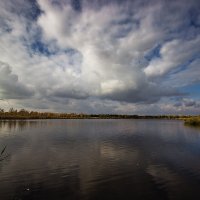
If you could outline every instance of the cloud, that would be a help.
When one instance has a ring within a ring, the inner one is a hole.
[[[62,48],[72,48],[76,50],[81,54],[83,59],[80,65],[81,70],[80,79],[85,85],[90,87],[89,92],[90,96],[93,96],[122,101],[133,102],[145,101],[148,102],[157,101],[163,96],[176,95],[173,89],[169,92],[170,87],[169,86],[165,95],[165,91],[157,87],[152,82],[148,82],[145,75],[138,62],[146,52],[154,46],[158,40],[162,38],[162,31],[155,27],[153,23],[154,16],[152,14],[154,10],[160,9],[160,7],[151,7],[147,12],[147,16],[145,16],[140,12],[135,15],[126,14],[124,9],[116,5],[106,7],[102,7],[99,11],[93,10],[86,8],[82,12],[77,14],[68,4],[61,9],[56,7],[48,1],[40,0],[39,3],[40,7],[43,12],[38,19],[38,23],[43,31],[45,40],[49,41],[56,40],[59,47]],[[151,90],[155,91],[152,95]],[[126,32],[122,34],[121,32]]]
[[[150,62],[150,63],[144,70],[145,72],[148,77],[160,76],[164,75],[169,72],[175,68],[179,67],[194,58],[199,54],[200,50],[200,46],[198,45],[200,42],[200,36],[197,37],[191,40],[186,40],[186,41],[178,39],[173,40],[164,44],[161,49],[160,52],[160,58],[154,59]]]
[[[196,101],[192,99],[184,98],[179,100],[173,105],[176,107],[186,107],[199,108],[200,106],[200,101]]]
[[[82,99],[84,99],[88,98],[88,94],[82,91],[83,90],[77,90],[73,88],[75,88],[77,87],[73,87],[71,86],[72,87],[70,90],[70,85],[69,87],[64,88],[60,88],[59,86],[59,88],[54,90],[53,92],[48,95],[50,96],[64,98]]]
[[[166,80],[166,84],[171,84],[177,87],[182,87],[200,83],[200,67],[199,69],[200,63],[200,59],[198,58],[190,63],[186,68],[182,70],[177,72],[177,73],[172,74],[170,78]]]
[[[32,89],[26,86],[18,80],[18,76],[16,74],[12,74],[11,67],[8,65],[4,63],[0,62],[0,92],[1,98],[10,99],[18,99],[31,97],[34,93]]]
[[[4,96],[8,98],[20,96],[21,100],[14,103],[22,106],[48,109],[61,110],[62,106],[66,104],[66,109],[84,112],[100,112],[104,107],[111,112],[119,112],[128,111],[128,107],[140,113],[140,109],[144,114],[146,107],[157,104],[157,112],[168,109],[161,104],[163,99],[169,99],[164,103],[174,110],[170,97],[185,97],[186,93],[182,90],[183,86],[199,83],[199,63],[198,59],[200,48],[199,25],[198,2],[194,0],[189,2],[176,0],[172,2],[158,1],[128,1],[100,1],[80,1],[76,4],[69,0],[58,1],[40,0],[34,1],[16,0],[14,4],[12,0],[7,1],[3,0],[0,4],[0,60],[12,67],[8,67],[10,71],[6,76],[4,71],[4,80],[15,80],[15,87],[9,95],[4,85]],[[28,102],[22,98],[31,97]]]

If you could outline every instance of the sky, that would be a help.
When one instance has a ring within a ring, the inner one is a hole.
[[[8,0],[0,0],[0,107],[5,109],[13,108],[43,111],[89,113],[136,114],[144,115],[173,114],[200,114],[200,0],[194,0],[122,0]]]

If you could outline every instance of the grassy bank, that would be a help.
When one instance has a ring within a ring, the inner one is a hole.
[[[185,125],[194,126],[200,126],[200,117],[190,117],[190,118],[183,120],[185,121]]]

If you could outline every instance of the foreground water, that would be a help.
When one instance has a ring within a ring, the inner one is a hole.
[[[200,130],[184,126],[182,121],[169,120],[96,120],[55,120],[9,121],[0,122],[0,147],[7,145],[4,155],[10,154],[6,160],[0,162],[0,199],[5,200],[9,199],[48,200],[100,199],[98,200],[111,199],[140,199],[144,200],[149,199],[155,200],[170,199],[200,199]]]

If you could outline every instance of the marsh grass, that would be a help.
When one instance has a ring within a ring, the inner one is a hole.
[[[185,125],[192,126],[196,126],[200,127],[200,117],[193,117],[183,120],[185,121]]]

